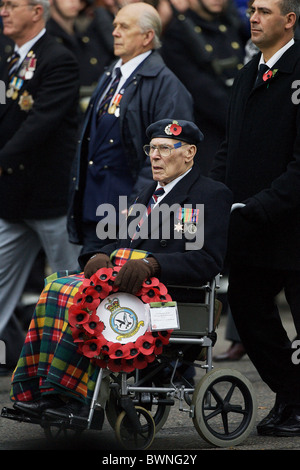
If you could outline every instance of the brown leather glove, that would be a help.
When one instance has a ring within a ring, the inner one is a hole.
[[[119,287],[119,291],[135,294],[138,292],[141,287],[143,282],[148,278],[152,277],[158,274],[160,270],[160,266],[156,259],[152,257],[136,260],[130,260],[125,263],[119,272],[115,279],[115,285]]]
[[[102,268],[113,268],[113,264],[112,264],[108,255],[101,253],[100,253],[91,257],[89,261],[86,264],[84,268],[84,275],[86,278],[90,278],[96,271]]]

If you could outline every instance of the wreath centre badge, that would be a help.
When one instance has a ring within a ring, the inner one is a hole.
[[[145,304],[135,296],[123,293],[116,293],[107,297],[104,302],[101,303],[97,310],[97,314],[102,320],[104,322],[105,328],[102,335],[109,341],[116,341],[125,344],[125,343],[134,341],[140,336],[144,334],[148,327],[148,320],[146,315]]]

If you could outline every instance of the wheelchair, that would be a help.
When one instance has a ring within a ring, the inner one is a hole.
[[[101,431],[103,423],[103,408],[109,425],[114,429],[116,438],[122,449],[148,450],[154,441],[155,435],[166,424],[171,409],[176,403],[181,411],[187,413],[200,437],[215,447],[230,447],[238,445],[249,436],[256,421],[257,405],[255,393],[251,382],[239,372],[232,369],[215,369],[212,364],[212,350],[217,338],[216,330],[222,306],[217,299],[217,290],[220,286],[220,276],[200,287],[180,286],[167,286],[172,296],[172,288],[176,293],[179,328],[173,330],[168,343],[159,356],[144,369],[137,369],[131,373],[120,371],[116,373],[100,368],[87,418],[71,415],[66,418],[50,419],[44,416],[40,418],[32,418],[14,409],[2,408],[1,417],[19,421],[39,424],[43,428],[46,438],[54,442],[62,436],[79,436],[85,430]],[[200,369],[204,373],[198,383],[194,384],[185,374],[190,366]]]

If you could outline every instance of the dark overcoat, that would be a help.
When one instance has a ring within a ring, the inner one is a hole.
[[[77,108],[78,104],[79,80],[79,71],[76,61],[71,53],[46,33],[33,45],[32,50],[36,59],[36,68],[31,78],[25,79],[16,98],[6,98],[6,103],[0,105],[0,167],[4,170],[0,180],[0,217],[9,219],[28,218],[38,219],[62,216],[67,213],[70,170],[75,155],[78,126]],[[6,70],[2,78],[8,87],[8,78]],[[26,96],[29,101],[26,108],[24,100]]]
[[[275,64],[272,77],[258,85],[254,86],[260,55],[257,56],[241,70],[234,84],[227,125],[227,137],[216,157],[212,177],[225,183],[233,192],[234,202],[247,202],[249,209],[247,217],[243,216],[243,211],[236,210],[232,215],[230,227],[229,244],[230,260],[257,266],[282,269],[300,269],[300,95],[300,45],[297,41]]]

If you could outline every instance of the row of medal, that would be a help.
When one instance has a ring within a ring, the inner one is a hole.
[[[6,93],[7,98],[17,99],[20,90],[25,80],[29,80],[33,77],[36,67],[36,61],[35,54],[31,50],[27,55],[22,64],[20,69],[16,75],[13,75],[8,86],[8,89]]]
[[[109,107],[107,112],[110,114],[114,114],[116,116],[114,117],[119,117],[120,113],[120,102],[122,98],[124,91],[124,89],[123,89],[118,93],[116,94],[110,106]]]
[[[199,215],[199,209],[186,208],[180,207],[177,212],[176,216],[178,220],[177,224],[174,226],[174,230],[178,232],[183,232],[184,234],[187,230],[190,234],[193,234],[197,232],[197,226]]]

